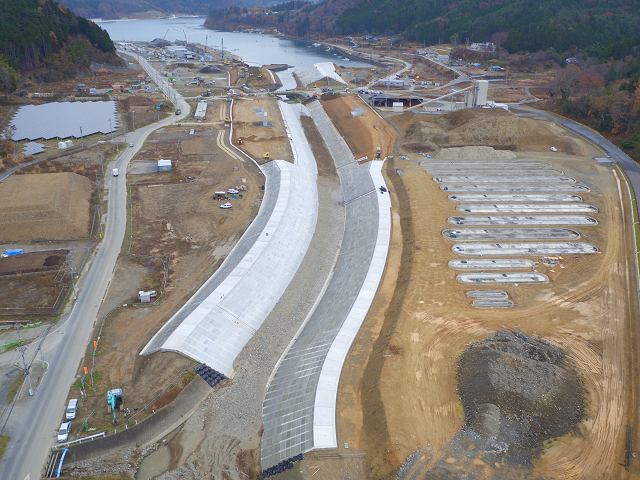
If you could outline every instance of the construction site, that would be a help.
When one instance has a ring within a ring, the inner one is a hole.
[[[136,119],[136,126],[167,120],[131,145],[124,169],[118,171],[116,147],[104,144],[100,158],[45,164],[3,180],[0,190],[0,243],[25,250],[23,255],[0,258],[0,291],[17,293],[0,308],[50,307],[75,284],[63,278],[70,261],[82,264],[86,239],[95,236],[92,250],[108,230],[109,193],[125,186],[126,207],[124,238],[93,330],[66,400],[80,400],[67,438],[51,451],[44,475],[72,478],[108,475],[118,478],[312,479],[414,479],[637,478],[640,468],[631,455],[638,424],[638,339],[632,323],[638,315],[634,196],[625,172],[596,145],[547,117],[494,106],[488,82],[474,81],[453,92],[427,96],[417,92],[353,93],[335,65],[316,64],[293,72],[303,93],[276,95],[259,90],[277,85],[278,79],[257,66],[246,70],[237,62],[229,68],[227,92],[207,95],[199,83],[184,90],[198,95],[189,118],[170,118],[174,105],[156,108],[158,100],[133,95],[119,100],[119,123],[143,106],[149,111]],[[422,61],[419,75],[445,85],[450,70]],[[167,70],[184,83],[193,69],[178,63]],[[230,94],[242,81],[256,96]],[[29,288],[21,283],[26,275],[39,275]],[[198,104],[207,103],[202,118],[193,118]]]

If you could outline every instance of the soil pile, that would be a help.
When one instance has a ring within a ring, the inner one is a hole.
[[[549,136],[549,132],[544,131],[540,126],[518,117],[500,108],[491,109],[465,109],[440,115],[429,116],[424,120],[413,123],[407,130],[407,138],[409,142],[405,147],[411,150],[419,150],[428,151],[446,147],[483,145],[506,148],[514,148],[518,145],[533,143],[536,137],[539,141],[540,136]]]
[[[545,441],[565,435],[583,419],[585,392],[580,378],[562,350],[544,341],[516,332],[499,332],[484,341],[473,344],[464,351],[458,362],[458,391],[465,414],[465,425],[445,447],[445,455],[425,472],[431,459],[416,460],[423,452],[416,452],[405,461],[398,471],[397,479],[420,478],[427,480],[474,478],[527,478],[527,467],[542,450]]]
[[[39,239],[58,240],[79,238],[88,235],[90,215],[89,201],[91,194],[91,183],[88,178],[74,173],[53,173],[45,174],[12,176],[3,182],[0,188],[0,243],[22,242]]]
[[[216,65],[207,65],[199,70],[199,73],[209,74],[216,73],[221,73],[226,71],[220,66]]]
[[[584,417],[584,390],[579,377],[567,360],[564,351],[541,340],[516,332],[498,332],[487,340],[471,345],[461,356],[458,366],[458,390],[465,413],[467,427],[479,435],[487,437],[495,437],[509,446],[509,455],[522,455],[524,460],[531,457],[531,451],[540,447],[545,439],[564,435]]]

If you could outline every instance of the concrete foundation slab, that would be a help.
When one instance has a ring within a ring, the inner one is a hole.
[[[477,273],[465,273],[459,274],[456,278],[458,282],[466,284],[475,284],[479,283],[488,284],[509,284],[532,283],[545,283],[549,280],[546,275],[538,273],[486,273],[481,272]]]
[[[579,242],[561,242],[557,243],[463,243],[457,244],[452,247],[452,251],[461,255],[474,255],[483,256],[506,255],[556,255],[579,254],[594,254],[598,252],[598,248],[591,244]]]
[[[473,298],[484,299],[504,299],[508,298],[508,294],[504,291],[494,290],[488,290],[484,291],[467,291],[467,297]]]
[[[468,168],[429,168],[425,170],[427,174],[436,176],[443,175],[457,175],[464,176],[487,175],[510,176],[524,176],[528,175],[537,176],[560,176],[565,174],[562,170],[554,169],[513,169],[507,168],[499,170]]]
[[[475,259],[463,260],[457,259],[448,261],[448,267],[458,270],[489,270],[512,269],[524,269],[533,268],[534,262],[527,259]]]
[[[445,238],[460,240],[496,240],[500,239],[509,240],[531,240],[554,239],[561,239],[576,240],[580,238],[580,234],[573,230],[562,228],[491,228],[489,229],[448,229],[443,231],[442,234]]]
[[[586,193],[591,191],[587,186],[577,184],[573,185],[567,184],[545,185],[471,185],[459,184],[457,185],[444,185],[440,187],[441,190],[454,193],[463,193],[468,192],[472,193],[491,192],[515,192],[519,193],[532,192],[556,192],[579,193]]]
[[[445,168],[449,167],[456,168],[485,168],[489,169],[504,168],[532,168],[543,169],[551,167],[551,164],[547,162],[533,161],[484,161],[480,160],[476,161],[450,161],[429,160],[418,163],[424,168]]]
[[[548,204],[544,205],[538,204],[461,204],[456,207],[457,211],[472,213],[598,213],[597,207],[586,204]]]
[[[514,302],[511,300],[489,300],[482,299],[478,300],[474,300],[472,303],[474,307],[479,308],[509,308],[514,306]]]
[[[580,202],[584,199],[578,195],[566,194],[457,194],[455,195],[449,195],[448,199],[454,202],[462,203],[467,202],[472,202],[476,203],[485,202],[491,203],[512,202]]]
[[[550,215],[516,216],[499,215],[495,216],[453,216],[448,218],[448,222],[454,225],[479,226],[519,226],[542,225],[573,225],[594,226],[598,224],[597,220],[591,217],[579,215]]]
[[[573,184],[577,181],[571,177],[559,176],[506,176],[484,175],[447,175],[433,178],[433,182],[450,184],[451,183],[469,183],[473,184],[480,183],[484,183],[531,184]]]

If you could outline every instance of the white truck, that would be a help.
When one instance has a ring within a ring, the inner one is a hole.
[[[114,168],[112,172],[113,176],[116,177],[119,175],[119,171],[118,168]]]

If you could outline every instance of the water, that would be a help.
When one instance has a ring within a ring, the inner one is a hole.
[[[340,60],[333,50],[328,51],[323,47],[308,47],[309,43],[300,41],[282,39],[260,34],[224,32],[204,28],[205,17],[180,17],[178,18],[108,21],[100,21],[96,23],[107,31],[113,41],[150,41],[156,38],[164,38],[168,41],[182,40],[186,39],[190,42],[194,42],[220,48],[223,39],[225,51],[229,51],[241,57],[246,63],[259,65],[285,63],[294,68],[277,73],[285,88],[295,88],[296,83],[291,74],[293,70],[316,63],[330,61],[346,67],[367,67],[371,65],[361,62]]]

